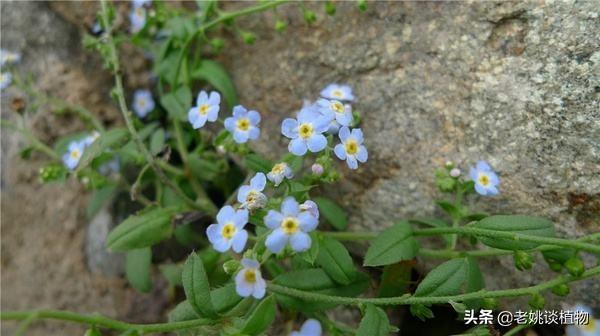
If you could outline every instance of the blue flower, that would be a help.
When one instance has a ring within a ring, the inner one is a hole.
[[[487,162],[481,160],[477,162],[476,166],[470,168],[470,175],[471,179],[475,182],[475,188],[476,192],[484,196],[491,196],[495,195],[499,193],[497,187],[500,181],[497,175],[491,168]]]
[[[566,327],[566,336],[596,336],[600,335],[600,320],[594,318],[592,309],[589,307],[578,303],[575,307],[570,310],[572,316],[576,317],[572,319],[574,323]],[[584,317],[587,315],[587,319]]]
[[[133,6],[136,7],[143,7],[151,5],[152,1],[153,0],[133,0]]]
[[[322,329],[321,325],[319,321],[315,319],[309,319],[304,322],[299,331],[294,331],[289,335],[292,336],[321,336],[322,334]]]
[[[4,66],[10,64],[14,64],[20,62],[21,58],[21,54],[14,52],[9,51],[4,49],[0,49],[0,66]]]
[[[3,90],[11,84],[12,80],[12,74],[8,72],[4,72],[0,73],[0,90]]]
[[[317,219],[319,219],[319,212],[317,204],[313,201],[311,200],[307,200],[302,204],[300,206],[300,211],[306,211],[310,214]]]
[[[324,89],[320,93],[323,98],[340,100],[341,101],[353,101],[355,98],[352,93],[352,89],[347,85],[341,85],[333,83],[329,85]]]
[[[348,127],[342,127],[339,131],[339,136],[342,142],[342,143],[335,146],[334,151],[337,157],[342,160],[346,160],[347,164],[350,169],[358,169],[358,162],[365,163],[368,158],[368,153],[366,148],[363,144],[363,135],[361,129],[353,129],[351,132]]]
[[[95,131],[90,134],[90,135],[86,137],[82,140],[84,144],[86,147],[91,146],[94,142],[94,141],[100,137],[100,133],[96,131]]]
[[[287,149],[295,155],[300,156],[304,155],[308,150],[312,152],[318,152],[324,149],[327,145],[327,140],[322,133],[326,131],[331,119],[321,115],[312,108],[308,107],[302,109],[299,113],[297,119],[287,118],[282,123],[281,130],[283,135],[291,139]]]
[[[275,164],[270,172],[266,175],[269,180],[277,187],[283,180],[285,178],[289,179],[293,178],[293,172],[291,168],[284,162],[280,162],[282,163]]]
[[[266,247],[273,253],[280,253],[289,241],[292,249],[297,252],[301,252],[309,249],[311,245],[311,239],[307,232],[313,231],[318,226],[318,221],[316,217],[308,211],[301,211],[299,204],[293,197],[287,197],[283,202],[281,206],[281,212],[270,210],[264,218],[265,225],[272,230],[265,242]]]
[[[138,117],[143,118],[151,112],[155,107],[155,103],[152,94],[149,90],[141,89],[135,91],[134,95],[134,99],[133,106],[134,111]]]
[[[266,183],[266,178],[264,173],[257,173],[250,181],[250,185],[242,185],[239,189],[237,197],[238,202],[241,203],[241,207],[247,208],[248,210],[252,210],[262,208],[266,205],[267,197],[261,192],[264,190]]]
[[[260,264],[256,260],[244,258],[241,262],[243,269],[239,271],[235,278],[236,290],[237,294],[243,297],[247,297],[252,296],[257,299],[260,299],[264,297],[266,290],[266,283],[261,274],[260,269]]]
[[[233,108],[233,117],[226,118],[224,122],[225,127],[233,136],[234,140],[238,143],[246,143],[249,139],[254,140],[258,138],[260,134],[260,129],[257,127],[261,120],[260,114],[256,111],[249,111],[241,105],[238,105]]]
[[[131,11],[130,14],[131,32],[135,34],[143,29],[146,23],[146,9],[142,6],[134,6]]]
[[[73,141],[69,143],[67,154],[66,152],[62,157],[64,165],[69,169],[72,170],[76,168],[82,156],[85,149],[85,143],[82,141]]]
[[[201,91],[197,98],[196,106],[191,108],[188,113],[188,120],[192,125],[194,129],[198,129],[204,126],[207,121],[213,122],[217,120],[220,107],[220,102],[221,98],[219,93],[214,91],[210,92],[210,97],[205,91]]]
[[[244,227],[248,221],[248,210],[244,209],[235,211],[231,206],[227,205],[220,209],[217,215],[217,224],[211,224],[206,231],[207,236],[214,249],[220,252],[224,252],[232,248],[236,253],[240,253],[244,248],[248,238],[248,234]]]
[[[344,104],[338,100],[318,99],[317,104],[319,110],[323,116],[328,117],[333,121],[333,118],[340,126],[348,126],[351,124],[353,116],[352,115],[352,110],[350,105]],[[332,126],[335,127],[335,125]]]

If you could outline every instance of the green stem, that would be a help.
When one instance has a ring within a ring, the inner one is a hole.
[[[26,128],[22,128],[11,122],[3,119],[0,123],[1,126],[11,129],[22,134],[29,142],[34,148],[44,153],[50,157],[55,160],[60,161],[60,156],[51,148],[43,143],[39,140]]]
[[[16,320],[20,321],[30,319],[32,315],[37,319],[50,319],[67,321],[115,330],[122,331],[134,330],[144,334],[150,333],[169,332],[194,328],[196,327],[210,325],[218,323],[217,321],[213,321],[206,319],[197,319],[179,322],[175,322],[151,324],[136,324],[124,322],[108,318],[101,315],[85,315],[67,311],[49,310],[37,310],[35,311],[9,311],[0,313],[0,320]]]
[[[186,204],[192,208],[206,210],[202,205],[196,203],[191,199],[179,188],[172,182],[167,177],[161,169],[160,166],[152,155],[139,136],[131,118],[131,112],[127,109],[122,81],[120,74],[120,65],[115,45],[112,34],[112,28],[109,21],[106,0],[101,0],[102,12],[101,10],[103,23],[106,28],[107,45],[109,48],[109,61],[112,66],[115,80],[115,87],[114,91],[116,95],[119,106],[127,127],[135,143],[144,156],[146,160],[163,184],[172,189],[177,196],[183,200]]]
[[[449,301],[462,302],[467,300],[487,298],[497,298],[514,297],[530,295],[542,291],[550,289],[555,286],[600,275],[600,265],[586,271],[578,278],[568,275],[559,276],[549,281],[533,286],[521,288],[489,291],[485,290],[463,294],[443,296],[420,297],[408,294],[399,297],[379,298],[362,298],[335,296],[300,290],[270,283],[267,286],[272,293],[280,294],[294,297],[308,301],[324,302],[342,305],[358,305],[362,304],[389,305],[433,304],[448,303]]]
[[[457,210],[461,208],[462,198],[462,192],[460,187],[457,187],[456,190],[454,206],[455,206]],[[454,250],[456,246],[458,238],[458,234],[453,234],[455,235],[451,235],[450,240],[448,247],[449,250]],[[454,228],[459,227],[461,219],[460,214],[458,215],[453,215],[452,218],[452,227]]]

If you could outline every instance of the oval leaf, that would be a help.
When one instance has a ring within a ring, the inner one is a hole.
[[[210,288],[202,260],[194,251],[188,258],[184,266],[182,274],[182,281],[187,300],[198,314],[202,316],[212,317],[216,316],[211,297]]]
[[[318,206],[320,214],[322,214],[329,223],[338,230],[345,230],[348,224],[348,220],[346,212],[336,203],[332,200],[328,198],[322,197],[317,197],[313,199]]]
[[[381,308],[379,308],[372,304],[368,304],[365,310],[365,314],[356,332],[356,336],[384,336],[389,335],[390,329],[391,329],[387,315]]]
[[[412,230],[407,221],[402,221],[380,233],[370,246],[366,254],[364,264],[366,266],[378,266],[391,264],[402,260],[406,260],[414,258],[419,248],[418,243],[412,235]]]
[[[248,335],[257,335],[267,330],[274,320],[276,312],[276,304],[273,295],[271,295],[261,301],[256,308],[249,317],[246,322],[241,332]]]
[[[126,277],[130,284],[137,290],[143,293],[149,292],[152,288],[152,284],[150,272],[152,253],[150,248],[143,248],[129,251],[126,255]]]
[[[178,208],[171,207],[167,208],[158,208],[150,210],[138,215],[132,215],[111,231],[107,238],[106,246],[112,251],[124,251],[146,247],[148,247],[168,238],[172,235],[173,229],[171,222],[171,218]]]
[[[318,265],[320,265],[327,274],[338,283],[346,285],[351,283],[354,279],[357,273],[353,263],[353,261],[347,250],[342,243],[330,238],[324,237],[320,240],[319,249],[316,261]]]
[[[443,263],[435,268],[430,272],[427,275],[419,285],[415,292],[415,296],[441,296],[458,294],[467,279],[469,264],[467,258],[456,258]]]
[[[547,219],[536,217],[517,215],[499,215],[487,217],[476,223],[472,227],[491,230],[502,231],[527,235],[546,237],[554,237],[555,233],[553,223]],[[539,243],[518,241],[507,239],[478,236],[482,243],[488,246],[500,249],[509,250],[523,250],[535,248],[540,245]]]

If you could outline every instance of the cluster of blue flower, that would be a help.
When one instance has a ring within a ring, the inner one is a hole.
[[[93,133],[81,139],[72,141],[69,143],[67,151],[62,157],[64,165],[70,170],[74,170],[78,165],[80,160],[83,155],[85,149],[91,145],[101,134],[95,131]]]
[[[130,14],[130,28],[132,33],[136,33],[143,29],[146,23],[147,12],[146,11],[146,7],[150,5],[153,2],[150,0],[133,0],[132,4],[133,4]]]

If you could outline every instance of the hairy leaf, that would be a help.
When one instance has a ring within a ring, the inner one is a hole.
[[[380,233],[370,246],[366,254],[364,264],[366,266],[378,266],[391,264],[402,260],[406,260],[414,258],[417,252],[419,247],[417,242],[412,235],[412,230],[407,221],[402,221]]]
[[[487,217],[476,223],[472,227],[483,229],[493,230],[542,237],[554,237],[554,230],[553,223],[547,219],[536,217],[517,215],[499,215]],[[491,247],[507,250],[523,250],[535,248],[540,245],[539,243],[518,241],[502,238],[494,238],[478,236],[482,243]]]
[[[161,241],[170,237],[173,231],[171,223],[171,218],[179,208],[177,207],[170,207],[166,208],[155,208],[137,215],[133,215],[128,218],[110,232],[107,238],[106,246],[112,251],[124,251],[151,246]]]
[[[126,257],[126,277],[130,284],[137,290],[143,293],[149,292],[152,288],[152,283],[150,271],[151,265],[152,253],[150,247],[132,250],[127,252]]]
[[[203,263],[200,257],[194,252],[192,252],[185,263],[182,274],[182,281],[187,300],[198,314],[202,316],[213,317],[216,315],[212,300],[211,299],[210,287]]]
[[[348,220],[346,212],[336,203],[332,200],[328,198],[322,197],[317,197],[313,199],[318,206],[320,214],[334,227],[338,230],[344,230],[347,228]]]

